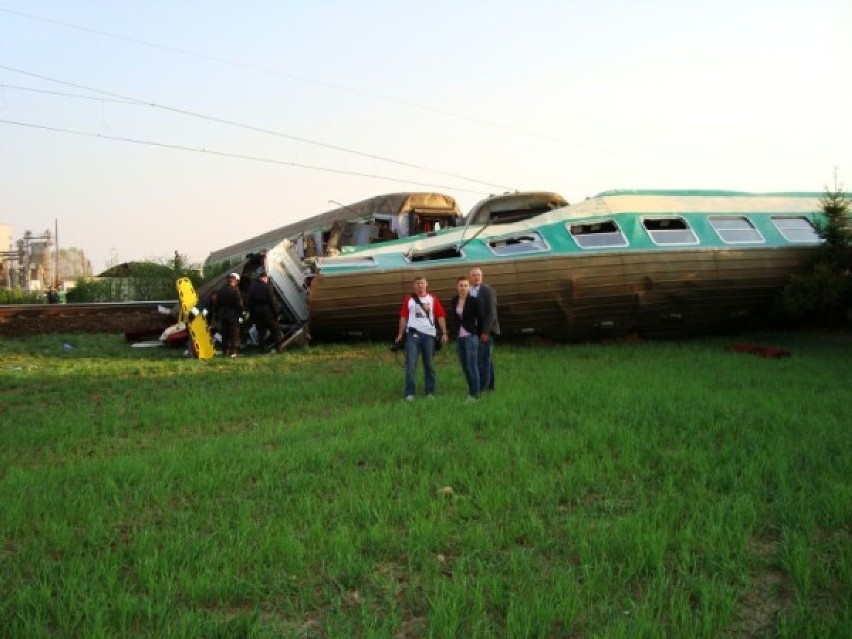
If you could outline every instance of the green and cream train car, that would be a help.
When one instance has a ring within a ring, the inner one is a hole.
[[[821,242],[813,223],[822,214],[820,193],[749,193],[718,191],[609,191],[575,204],[563,206],[514,223],[471,225],[353,250],[341,256],[317,260],[309,289],[310,330],[313,337],[336,339],[351,337],[389,339],[395,334],[399,304],[417,275],[427,276],[431,291],[447,304],[454,293],[456,277],[476,265],[483,269],[486,281],[496,289],[503,335],[536,334],[559,340],[586,340],[634,333],[659,336],[704,333],[736,327],[767,312],[790,276],[804,268]]]

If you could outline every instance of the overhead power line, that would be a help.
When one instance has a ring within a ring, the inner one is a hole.
[[[181,48],[157,43],[40,16],[24,12],[16,11],[0,7],[0,11],[21,17],[91,34],[209,61],[314,85],[437,114],[456,119],[471,122],[520,134],[613,156],[636,160],[647,163],[644,159],[630,155],[564,139],[536,131],[431,106],[384,95],[375,94],[353,87],[310,78],[279,70],[196,52]]]
[[[56,133],[62,133],[92,138],[130,143],[153,147],[192,152],[221,157],[245,160],[257,162],[325,172],[380,180],[446,190],[451,190],[484,195],[489,193],[475,190],[412,180],[320,166],[222,151],[191,147],[169,143],[161,142],[68,129],[12,120],[0,119],[0,124],[4,124]]]
[[[84,95],[76,93],[70,93],[58,91],[54,91],[32,87],[0,83],[0,89],[6,89],[18,91],[35,93],[69,98],[102,102],[107,102],[119,104],[138,105],[138,103],[132,100],[111,98],[100,96]]]
[[[266,128],[256,126],[144,100],[62,80],[48,76],[0,64],[0,69],[15,73],[98,94],[100,96],[106,96],[117,102],[136,104],[206,121],[264,134],[280,137],[299,142],[388,163],[441,175],[506,191],[513,190],[513,187],[497,184],[399,160],[327,143]],[[96,99],[89,96],[77,96],[83,98]],[[37,88],[28,90],[38,92]],[[17,88],[10,84],[8,88]]]

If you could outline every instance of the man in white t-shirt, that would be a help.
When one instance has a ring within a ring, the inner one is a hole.
[[[444,344],[448,341],[445,312],[439,300],[428,292],[428,282],[424,276],[417,276],[413,283],[413,293],[406,296],[401,305],[397,338],[396,343],[404,343],[405,353],[405,387],[404,396],[406,401],[413,401],[415,392],[415,372],[418,358],[422,356],[425,375],[425,392],[427,397],[434,398],[435,386],[435,372],[433,358],[437,338]],[[439,327],[441,332],[440,336],[436,335]]]

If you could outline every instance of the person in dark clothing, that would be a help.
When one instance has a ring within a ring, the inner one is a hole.
[[[57,304],[59,301],[59,296],[56,290],[52,286],[47,293],[47,299],[48,303],[53,304]]]
[[[216,317],[218,309],[218,291],[214,290],[208,295],[199,301],[198,308],[201,314],[207,321],[209,325],[214,326],[217,318]]]
[[[471,288],[470,295],[481,299],[483,310],[485,314],[483,322],[478,355],[479,363],[480,386],[482,391],[493,391],[495,386],[494,368],[493,359],[494,337],[500,335],[500,327],[497,312],[497,297],[494,288],[483,283],[483,277],[482,268],[474,267],[469,272]]]
[[[255,324],[258,335],[258,345],[262,347],[268,330],[273,340],[276,348],[280,352],[284,338],[278,320],[278,309],[269,280],[267,271],[261,271],[256,279],[249,288],[247,297],[250,315]]]
[[[241,293],[238,286],[240,278],[237,273],[229,273],[227,284],[220,289],[217,295],[218,315],[222,330],[223,346],[223,353],[227,356],[236,357],[240,347],[240,330],[245,310]]]
[[[449,309],[450,324],[456,336],[457,348],[460,364],[468,385],[468,401],[478,399],[481,391],[480,384],[478,356],[480,337],[483,327],[485,316],[482,300],[470,295],[470,282],[468,276],[460,276],[457,280],[457,295],[452,298]]]

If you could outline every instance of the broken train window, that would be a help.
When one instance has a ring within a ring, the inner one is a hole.
[[[490,249],[497,255],[513,255],[536,252],[546,251],[550,249],[549,245],[539,233],[534,231],[491,239],[487,243]]]
[[[462,251],[456,246],[443,246],[428,250],[412,251],[405,256],[410,262],[428,261],[459,258],[463,257]]]

